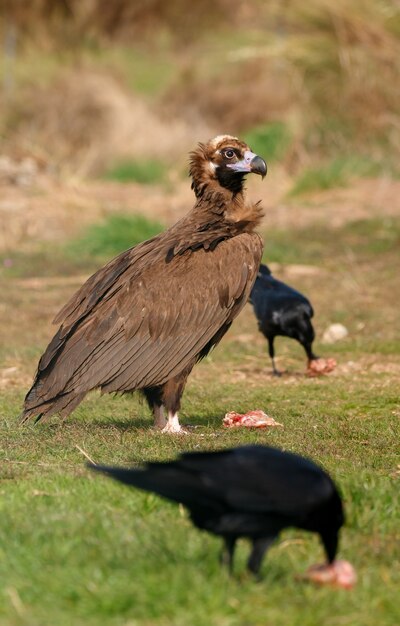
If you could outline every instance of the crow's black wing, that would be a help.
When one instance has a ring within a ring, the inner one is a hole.
[[[169,463],[158,463],[150,464],[143,469],[114,467],[95,465],[89,465],[90,469],[103,473],[127,485],[158,494],[160,496],[178,503],[182,503],[190,509],[201,509],[220,514],[226,507],[219,497],[218,490],[211,488],[199,473],[184,470],[174,462]]]
[[[99,466],[92,466],[94,470],[103,472],[120,481],[147,491],[151,491],[171,500],[182,503],[192,509],[206,508],[217,513],[228,512],[276,514],[291,518],[302,518],[315,508],[330,498],[335,491],[335,487],[329,476],[313,462],[296,455],[271,448],[260,446],[247,446],[240,448],[218,452],[190,453],[183,454],[177,461],[162,463],[149,463],[142,469],[128,469]]]
[[[247,446],[217,453],[194,453],[183,455],[177,463],[188,471],[199,472],[205,483],[215,493],[230,507],[248,512],[277,512],[288,516],[305,514],[332,496],[336,489],[334,484],[326,472],[309,460],[294,454],[263,446]]]

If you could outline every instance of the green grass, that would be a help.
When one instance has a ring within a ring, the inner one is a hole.
[[[142,215],[112,214],[99,223],[91,226],[80,236],[62,246],[38,244],[35,250],[26,251],[16,250],[11,254],[0,256],[0,266],[4,275],[11,277],[54,276],[63,276],[94,271],[104,262],[126,249],[161,232],[165,227],[160,223],[149,219]],[[378,260],[383,253],[395,254],[400,244],[400,220],[392,217],[353,221],[333,231],[318,223],[318,209],[316,209],[316,219],[314,225],[293,231],[270,228],[265,235],[264,261],[286,264],[297,263],[316,265],[323,263],[334,266],[338,255],[354,258],[355,262],[367,262],[371,255]],[[291,210],[296,211],[296,207],[292,205]]]
[[[93,259],[90,261],[84,249],[80,247],[80,244],[67,244],[66,248],[51,243],[47,244],[38,243],[33,250],[25,251],[27,250],[14,249],[12,252],[5,255],[0,255],[0,273],[3,272],[7,277],[14,278],[50,277],[59,276],[70,276],[94,270],[98,265],[98,260]]]
[[[128,87],[136,94],[140,94],[153,99],[165,89],[176,73],[176,66],[173,52],[159,36],[152,44],[150,48],[130,41],[129,46],[114,42],[113,45],[102,45],[97,43],[91,46],[86,45],[80,51],[86,62],[94,66],[99,66],[123,78]]]
[[[318,209],[316,209],[316,218],[314,224],[304,229],[296,229],[295,237],[286,230],[272,229],[267,232],[265,238],[264,258],[266,262],[277,262],[285,264],[298,263],[317,265],[322,262],[334,266],[338,255],[346,257],[354,256],[354,262],[365,262],[372,255],[378,259],[384,253],[395,253],[400,244],[400,220],[396,218],[381,218],[365,220],[356,220],[334,230],[327,229],[318,222]],[[295,213],[296,207],[292,206],[291,210]]]
[[[264,383],[249,387],[201,380],[200,376],[191,384],[185,398],[183,420],[202,425],[198,432],[186,438],[170,438],[151,432],[148,412],[134,399],[91,396],[62,427],[55,423],[19,429],[10,415],[17,413],[22,394],[8,394],[2,402],[6,419],[2,422],[3,462],[0,577],[3,591],[0,616],[1,624],[71,624],[148,624],[205,626],[212,624],[333,624],[397,624],[400,616],[395,598],[400,564],[398,509],[400,504],[397,478],[392,477],[398,461],[398,422],[391,417],[398,406],[394,389],[374,386],[372,376],[351,383],[344,377],[313,381],[299,378],[296,382],[272,381],[267,375]],[[87,471],[77,444],[96,461],[127,464],[148,459],[172,458],[181,450],[226,447],[249,442],[266,443],[301,452],[326,465],[340,485],[346,502],[348,521],[342,535],[340,555],[354,562],[360,579],[352,593],[316,588],[295,581],[295,576],[323,556],[316,538],[297,531],[286,531],[270,551],[263,567],[263,581],[257,584],[244,570],[248,548],[244,540],[239,548],[235,575],[231,580],[218,564],[220,541],[196,530],[178,508],[152,495],[132,491]],[[284,424],[285,429],[273,432],[228,432],[221,429],[221,417],[228,406],[240,410],[261,405]],[[210,367],[214,378],[219,368],[230,367],[222,352]],[[202,375],[211,365],[201,364]]]
[[[354,156],[350,157],[339,157],[332,160],[323,166],[310,168],[303,171],[296,180],[290,192],[291,196],[312,192],[318,190],[325,190],[337,187],[347,186],[351,178],[360,177],[376,176],[382,173],[383,166],[367,158]]]
[[[276,122],[257,127],[244,134],[244,139],[255,153],[263,156],[268,161],[282,159],[290,143],[290,134],[286,125],[281,122]]]
[[[119,253],[135,245],[160,233],[164,228],[162,224],[154,220],[150,220],[143,215],[113,214],[107,217],[102,223],[91,225],[81,236],[67,245],[67,253],[74,254],[83,253],[86,257],[94,257],[101,258],[110,257]]]
[[[106,262],[121,252],[135,245],[160,233],[165,228],[159,221],[151,220],[140,214],[115,213],[107,216],[101,222],[91,225],[79,236],[63,245],[56,245],[52,243],[37,243],[35,247],[29,251],[16,249],[9,253],[0,256],[0,270],[7,276],[17,278],[68,276],[93,272]]]
[[[315,309],[316,353],[337,358],[337,370],[321,380],[304,377],[305,357],[297,343],[280,337],[276,343],[278,366],[287,372],[279,381],[271,376],[266,344],[248,306],[216,351],[194,369],[182,402],[181,422],[200,425],[187,437],[166,437],[152,431],[149,410],[138,398],[89,395],[69,419],[20,428],[15,421],[41,352],[53,333],[49,320],[79,284],[45,282],[30,289],[9,273],[0,275],[4,306],[0,308],[0,435],[2,443],[0,455],[0,626],[84,626],[266,626],[354,626],[399,626],[400,616],[397,598],[400,581],[399,466],[399,406],[400,338],[398,324],[398,220],[378,219],[351,223],[340,229],[321,227],[302,231],[293,226],[286,231],[286,239],[275,231],[266,233],[266,255],[271,253],[271,240],[279,241],[282,261],[294,246],[293,262],[313,264],[318,272],[283,278],[311,297]],[[97,462],[127,465],[153,459],[171,459],[184,450],[217,449],[253,442],[274,445],[312,457],[328,469],[341,488],[348,518],[341,535],[340,556],[354,563],[360,580],[351,592],[315,587],[295,579],[310,565],[324,558],[317,537],[294,530],[285,531],[269,552],[262,568],[262,582],[256,582],[245,572],[248,544],[240,541],[233,578],[219,567],[220,540],[194,528],[180,508],[155,496],[127,488],[88,471],[78,446]],[[265,431],[223,430],[221,420],[227,410],[245,411],[259,406],[284,425],[284,429]],[[347,339],[331,346],[320,345],[321,332],[333,321],[342,321],[350,331]],[[16,366],[15,381],[6,370]],[[314,240],[314,254],[308,251]]]
[[[141,161],[130,159],[132,160],[125,160],[115,164],[106,171],[103,177],[107,180],[111,180],[122,183],[136,182],[143,184],[151,184],[163,182],[166,176],[167,168],[166,163],[152,159],[148,160],[139,160]]]

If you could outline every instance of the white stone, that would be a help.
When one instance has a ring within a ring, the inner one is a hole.
[[[339,323],[335,323],[330,325],[325,331],[322,337],[322,343],[327,344],[332,344],[344,338],[349,334],[347,328],[343,325]]]

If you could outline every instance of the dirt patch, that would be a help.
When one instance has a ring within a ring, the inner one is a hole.
[[[339,228],[350,222],[384,216],[391,217],[400,217],[400,181],[384,178],[362,179],[353,182],[348,188],[336,189],[311,194],[288,201],[283,197],[271,206],[266,198],[262,200],[266,208],[265,225],[283,229],[291,227],[305,228],[314,223],[325,224],[331,228]]]
[[[0,214],[0,253],[11,252],[15,247],[24,248],[41,241],[62,241],[74,235],[87,225],[113,212],[141,213],[149,217],[158,219],[169,225],[178,220],[193,206],[194,197],[187,179],[182,180],[174,172],[166,188],[162,186],[146,186],[132,183],[123,185],[116,183],[99,181],[87,182],[58,182],[43,175],[39,176],[33,187],[23,188],[8,184],[1,185]],[[400,182],[387,179],[359,180],[348,189],[333,190],[288,202],[285,197],[291,183],[279,167],[267,181],[248,180],[249,198],[261,199],[265,209],[264,228],[305,228],[311,224],[318,223],[337,228],[351,221],[376,217],[400,215]]]
[[[17,389],[25,388],[28,389],[28,385],[32,383],[32,376],[30,376],[26,373],[22,371],[18,365],[2,368],[0,370],[0,390]]]

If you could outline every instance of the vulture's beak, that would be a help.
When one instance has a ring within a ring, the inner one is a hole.
[[[235,171],[244,173],[248,172],[260,174],[264,178],[267,172],[267,166],[264,160],[259,156],[250,151],[246,151],[244,154],[244,158],[236,163],[228,164],[227,163],[227,167]]]

